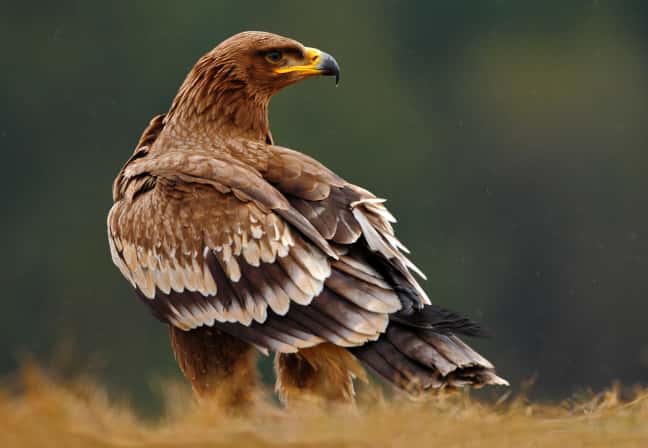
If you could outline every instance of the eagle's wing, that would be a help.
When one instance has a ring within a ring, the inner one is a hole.
[[[283,193],[293,207],[297,209],[340,254],[339,259],[332,262],[332,274],[325,282],[325,288],[344,292],[362,281],[372,280],[374,286],[385,288],[397,294],[401,306],[388,311],[390,321],[385,333],[376,340],[351,349],[354,354],[377,374],[399,387],[414,393],[423,389],[465,385],[508,384],[495,374],[493,365],[458,338],[455,334],[478,335],[481,331],[478,325],[465,317],[432,304],[410,271],[423,275],[405,255],[408,251],[396,238],[391,223],[396,221],[384,205],[384,200],[377,198],[368,191],[344,181],[318,162],[301,153],[275,146],[264,176]],[[344,276],[345,282],[339,282],[339,276]]]
[[[340,251],[355,258],[353,266],[344,266],[344,259],[334,263],[348,272],[357,267],[361,260],[356,259],[361,255],[365,256],[362,262],[366,270],[371,268],[398,290],[404,313],[431,303],[429,299],[412,274],[414,272],[425,278],[424,274],[407,258],[408,249],[396,238],[392,224],[397,221],[384,205],[385,200],[378,198],[367,190],[345,181],[317,161],[301,153],[274,145],[264,176],[283,193],[292,206],[300,212],[318,231],[327,241],[339,248]]]
[[[376,271],[354,260],[326,240],[312,223],[254,169],[231,159],[214,157],[213,153],[166,152],[160,155],[147,154],[142,146],[141,157],[133,157],[116,180],[116,202],[108,215],[108,233],[113,261],[159,318],[185,330],[204,325],[214,325],[264,349],[290,352],[326,341],[347,346],[359,345],[378,338],[387,326],[389,313],[402,308],[397,295]],[[332,264],[340,262],[347,269],[332,269]]]

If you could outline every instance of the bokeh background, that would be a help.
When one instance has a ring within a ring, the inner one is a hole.
[[[159,378],[179,378],[163,326],[152,318],[111,263],[105,233],[105,217],[111,204],[111,183],[151,116],[165,111],[193,61],[229,35],[251,28],[284,34],[334,54],[342,68],[342,83],[336,89],[330,79],[311,80],[281,93],[271,105],[272,131],[279,144],[308,152],[345,177],[389,199],[389,207],[399,217],[398,234],[413,251],[413,259],[430,277],[425,286],[434,301],[470,314],[491,329],[493,338],[474,342],[518,388],[526,379],[537,378],[531,393],[542,399],[560,399],[588,388],[599,389],[618,379],[625,385],[648,383],[648,4],[643,1],[424,1],[226,2],[212,0],[187,2],[138,1],[94,2],[2,2],[0,21],[1,66],[0,137],[2,168],[0,359],[0,375],[8,377],[28,355],[47,364],[64,352],[69,365],[91,371],[117,395],[130,397],[144,410],[156,410],[155,385]]]

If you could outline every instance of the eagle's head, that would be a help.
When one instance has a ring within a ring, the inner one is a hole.
[[[234,35],[221,43],[205,56],[207,60],[228,72],[230,80],[246,84],[249,88],[260,92],[272,94],[284,87],[308,77],[324,75],[336,77],[336,84],[339,80],[340,69],[335,59],[330,55],[318,49],[306,46],[295,40],[267,32],[248,31]]]

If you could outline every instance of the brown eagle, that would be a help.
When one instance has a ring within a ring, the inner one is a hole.
[[[457,335],[475,335],[480,330],[472,321],[432,304],[412,273],[422,274],[406,256],[407,249],[396,239],[392,225],[395,220],[379,197],[343,179],[317,161],[301,153],[274,144],[268,121],[268,105],[273,95],[283,88],[311,76],[330,75],[339,78],[340,70],[333,56],[290,39],[265,32],[244,32],[231,37],[200,58],[183,82],[168,112],[153,118],[113,184],[113,205],[108,216],[108,240],[113,261],[154,315],[169,326],[172,347],[180,368],[200,397],[227,390],[232,403],[248,401],[257,380],[255,351],[275,352],[276,390],[285,402],[304,395],[344,401],[353,400],[353,378],[367,378],[361,364],[397,387],[415,394],[447,388],[508,383],[495,374],[493,365],[460,340]]]

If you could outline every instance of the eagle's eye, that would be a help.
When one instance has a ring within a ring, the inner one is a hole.
[[[278,63],[282,60],[283,56],[281,51],[279,50],[272,50],[268,52],[267,52],[265,58],[270,62],[274,64]]]

